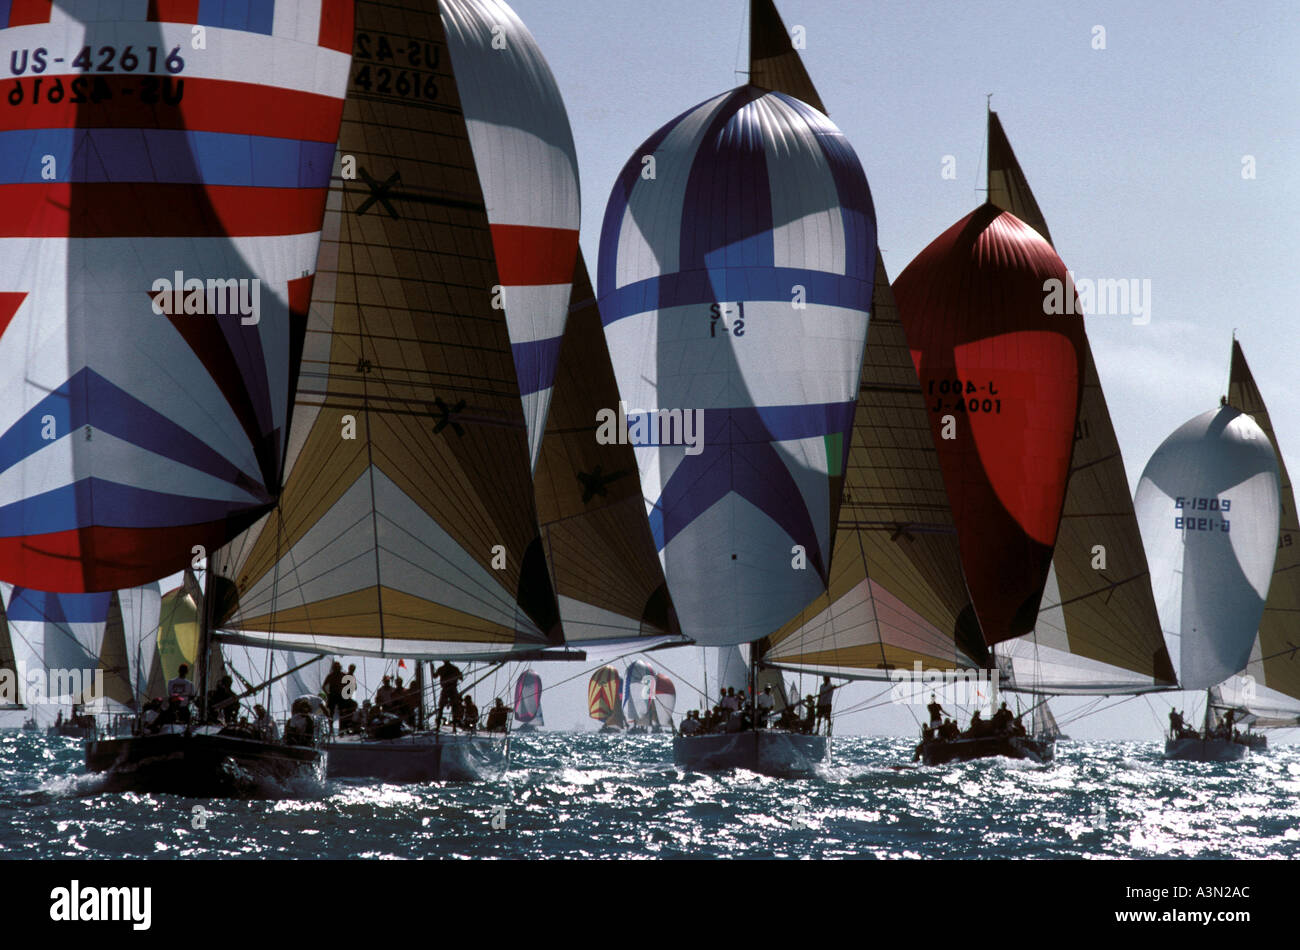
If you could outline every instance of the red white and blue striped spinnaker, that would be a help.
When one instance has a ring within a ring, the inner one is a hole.
[[[0,114],[0,436],[0,578],[23,586],[72,592],[101,591],[144,584],[188,565],[196,545],[211,552],[269,508],[279,490],[290,394],[301,348],[350,58],[353,5],[347,0],[56,0],[0,0],[0,61],[9,67]],[[210,289],[187,298],[158,289],[180,276],[186,282],[244,281],[244,296]]]
[[[461,102],[487,210],[510,340],[528,429],[531,465],[536,466],[550,401],[569,304],[578,244],[580,205],[576,152],[570,125],[556,82],[533,36],[510,7],[500,0],[441,0],[440,9]]]

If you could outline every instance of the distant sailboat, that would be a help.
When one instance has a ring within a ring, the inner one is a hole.
[[[1281,510],[1278,458],[1267,435],[1251,417],[1226,404],[1187,421],[1159,446],[1144,470],[1135,496],[1135,507],[1152,572],[1153,586],[1163,629],[1179,659],[1179,683],[1185,689],[1208,691],[1205,730],[1200,736],[1189,730],[1168,739],[1166,757],[1218,761],[1245,757],[1247,745],[1211,735],[1212,689],[1247,667],[1267,599],[1277,551]]]
[[[628,160],[606,208],[597,281],[605,332],[634,442],[651,525],[683,633],[703,646],[724,646],[761,640],[825,590],[874,280],[875,216],[862,166],[839,130],[816,109],[785,94],[748,85],[709,99],[661,128]],[[679,736],[673,744],[678,762],[689,767],[726,766],[710,745],[735,745],[735,736]],[[752,732],[735,764],[757,763],[767,732]],[[688,415],[701,417],[700,440],[688,447],[682,429]],[[817,753],[800,757],[799,768],[824,756],[824,738]]]
[[[658,731],[655,713],[655,700],[657,681],[657,675],[653,666],[644,660],[635,659],[628,665],[623,682],[624,690],[623,701],[624,717],[627,724],[626,731],[630,733]]]
[[[1280,529],[1275,562],[1259,631],[1243,676],[1231,678],[1218,686],[1215,708],[1236,709],[1236,722],[1244,726],[1266,730],[1300,726],[1300,660],[1297,656],[1296,617],[1300,615],[1300,529],[1293,487],[1263,398],[1256,384],[1239,342],[1234,339],[1227,404],[1251,416],[1268,437],[1278,460],[1280,497]],[[1259,748],[1267,743],[1260,734],[1252,747]]]
[[[588,689],[589,717],[602,723],[600,732],[621,732],[626,724],[623,713],[622,679],[617,669],[611,665],[607,665],[595,671],[590,678]]]
[[[542,684],[540,676],[530,668],[521,673],[516,682],[513,709],[515,731],[537,731],[545,724],[541,706]]]

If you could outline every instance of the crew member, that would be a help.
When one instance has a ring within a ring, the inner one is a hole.
[[[187,724],[190,720],[190,706],[197,693],[195,686],[188,678],[189,668],[187,664],[181,664],[178,670],[178,676],[169,681],[167,685],[167,691],[170,702],[171,719],[175,722],[181,724]]]
[[[489,711],[485,727],[486,732],[506,732],[508,720],[508,710],[501,698],[497,697],[493,706]]]
[[[819,691],[816,714],[816,723],[820,724],[823,719],[826,721],[828,734],[830,730],[832,707],[832,695],[835,688],[832,684],[829,676],[824,676],[822,685]]]

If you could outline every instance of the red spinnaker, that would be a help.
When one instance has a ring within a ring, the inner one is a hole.
[[[990,646],[1032,631],[1051,561],[1064,500],[1081,392],[1083,323],[1079,313],[1050,313],[1051,280],[1059,281],[1055,301],[1075,298],[1065,265],[1048,242],[1016,217],[987,203],[947,230],[916,257],[894,283],[897,304],[930,413],[931,424],[957,529],[963,567],[976,612]]]

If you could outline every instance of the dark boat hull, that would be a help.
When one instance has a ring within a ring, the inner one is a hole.
[[[320,778],[321,755],[318,749],[201,732],[172,731],[151,735],[96,739],[86,745],[86,766],[91,773],[107,773],[107,789],[151,793],[168,793],[199,797],[257,797],[282,795],[290,783]]]
[[[1218,762],[1237,761],[1245,758],[1249,755],[1250,747],[1243,743],[1217,738],[1205,739],[1197,737],[1191,738],[1166,739],[1165,759],[1208,762]]]
[[[772,730],[758,730],[734,733],[685,736],[675,734],[673,742],[675,764],[683,768],[698,771],[713,771],[741,768],[777,777],[797,777],[811,774],[828,759],[829,737]]]
[[[939,765],[954,761],[962,761],[999,756],[1032,761],[1042,764],[1052,761],[1054,754],[1054,741],[1026,736],[1004,736],[946,739],[935,739],[922,742],[920,748],[920,759],[927,765]]]
[[[444,781],[482,781],[498,779],[507,767],[508,741],[504,734],[422,733],[393,739],[340,738],[324,744],[327,778],[362,778],[401,783]]]

